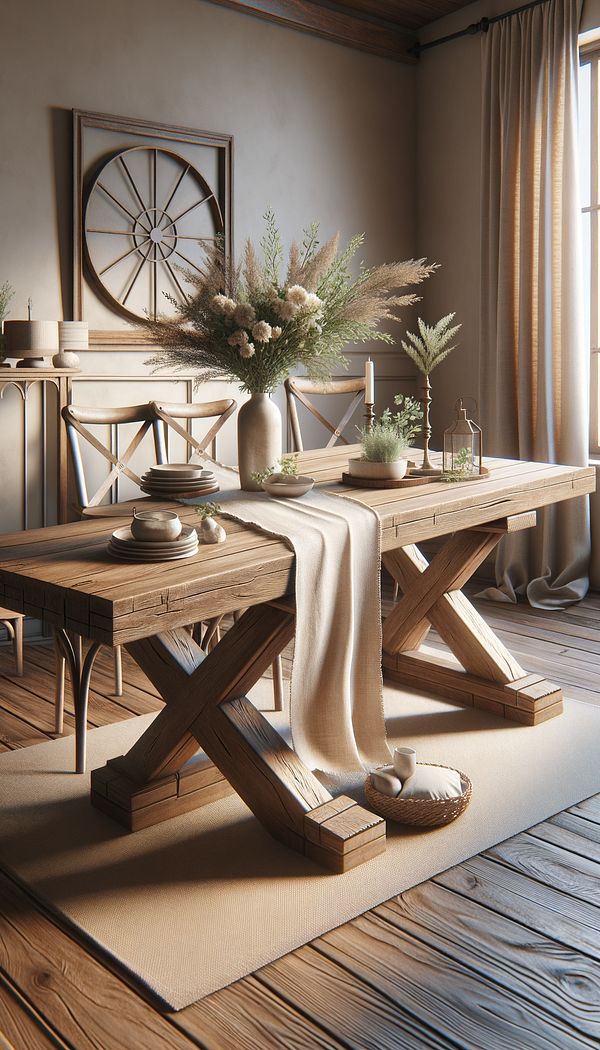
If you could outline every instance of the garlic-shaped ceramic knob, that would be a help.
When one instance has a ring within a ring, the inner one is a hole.
[[[212,544],[225,542],[226,538],[226,533],[223,527],[211,517],[205,517],[200,524],[200,538],[203,543]]]

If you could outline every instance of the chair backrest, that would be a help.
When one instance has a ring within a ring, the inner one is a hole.
[[[325,384],[298,377],[291,377],[285,380],[285,386],[294,451],[304,451],[296,400],[302,403],[323,426],[332,434],[325,448],[333,447],[338,439],[345,444],[351,444],[343,435],[343,430],[364,398],[365,390],[365,378],[331,380],[329,383]],[[346,394],[354,392],[355,396],[336,426],[326,419],[306,395],[318,395]]]
[[[128,464],[134,453],[149,430],[153,429],[156,462],[162,462],[159,438],[160,425],[151,403],[139,405],[110,408],[101,408],[70,405],[63,408],[62,415],[66,425],[69,444],[74,470],[79,510],[98,506],[106,494],[118,485],[119,477],[123,474],[139,487],[143,482]],[[80,442],[81,437],[107,460],[111,468],[108,475],[90,496],[88,492]],[[116,451],[105,445],[87,427],[91,425],[107,425],[113,427],[133,423],[141,423],[123,453],[117,444]]]
[[[151,403],[154,416],[159,423],[156,432],[156,438],[158,445],[159,462],[168,462],[168,429],[171,429],[187,442],[191,449],[201,455],[206,453],[211,445],[210,455],[216,456],[216,435],[235,410],[237,402],[232,399],[223,399],[218,401],[199,403],[177,403],[155,402]],[[210,419],[215,417],[215,421],[201,440],[192,434],[192,421],[198,419]]]

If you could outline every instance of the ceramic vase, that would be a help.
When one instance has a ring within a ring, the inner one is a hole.
[[[238,459],[241,489],[247,491],[262,491],[262,483],[252,480],[252,474],[266,471],[279,463],[282,452],[282,424],[280,411],[271,399],[270,395],[265,393],[253,393],[248,401],[241,406],[238,413],[237,429],[238,437]]]

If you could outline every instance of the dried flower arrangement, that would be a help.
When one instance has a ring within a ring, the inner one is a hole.
[[[394,309],[416,302],[415,294],[396,294],[400,289],[423,282],[436,268],[436,264],[427,264],[423,258],[368,268],[361,265],[357,278],[350,276],[349,263],[363,242],[363,235],[354,236],[344,250],[338,253],[339,235],[320,246],[317,223],[304,230],[302,244],[291,244],[286,272],[282,278],[283,246],[273,212],[269,209],[265,216],[266,230],[261,242],[262,259],[249,240],[246,244],[242,263],[235,267],[225,257],[221,242],[206,242],[204,267],[199,274],[184,273],[194,292],[184,304],[172,299],[177,313],[175,320],[148,320],[142,323],[161,348],[149,362],[158,368],[165,367],[195,371],[199,381],[220,378],[234,379],[249,393],[271,393],[297,366],[302,366],[311,378],[328,379],[335,365],[347,365],[342,351],[347,343],[375,340],[393,344],[393,336],[377,329],[380,322],[399,319]]]

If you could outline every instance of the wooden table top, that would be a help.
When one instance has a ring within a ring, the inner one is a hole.
[[[123,521],[116,516],[3,535],[0,557],[0,604],[112,646],[282,596],[293,590],[293,554],[282,541],[268,538],[250,527],[227,521],[227,543],[201,547],[197,555],[182,561],[132,564],[112,559],[105,549],[110,533]],[[376,509],[381,518],[383,551],[421,541],[594,491],[595,469],[486,458],[490,478],[460,484],[438,482],[413,488],[387,490],[336,488],[340,492]],[[342,446],[334,449],[305,452],[300,457],[301,470],[326,488],[338,481],[350,455],[356,452],[359,446]],[[184,522],[192,525],[198,520],[194,507],[175,506]],[[123,505],[123,518],[130,518],[132,502]]]

